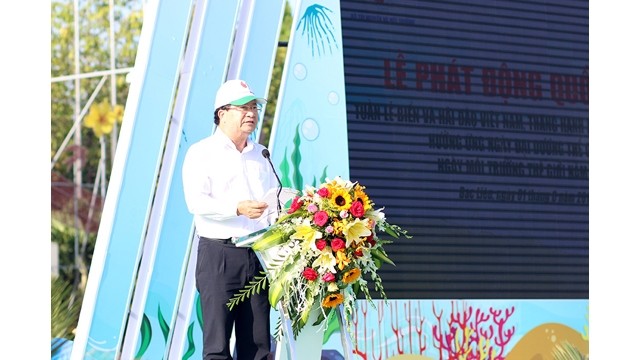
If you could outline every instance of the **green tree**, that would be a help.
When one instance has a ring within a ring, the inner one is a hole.
[[[96,235],[89,216],[91,189],[97,176],[101,155],[100,139],[94,135],[90,129],[80,125],[82,144],[69,141],[52,167],[52,217],[51,240],[59,245],[60,276],[51,282],[51,337],[72,339],[79,313]],[[73,0],[51,0],[51,157],[52,161],[68,136],[75,121],[76,103],[76,89],[79,90],[78,113],[86,105],[104,75],[90,75],[95,72],[111,70],[110,35],[109,2],[104,0],[96,1],[79,0],[77,28],[75,24]],[[114,15],[115,69],[133,68],[142,24],[142,1],[115,0]],[[116,104],[124,104],[128,94],[129,85],[126,81],[126,74],[117,74],[115,78]],[[82,196],[72,197],[74,173],[73,163],[76,158],[81,160]],[[111,82],[108,77],[96,94],[94,102],[111,101]],[[66,78],[76,73],[76,56],[79,64],[78,74],[88,74],[78,81]],[[111,160],[106,157],[105,178],[109,179]],[[101,203],[95,205],[94,218],[99,218]],[[106,139],[107,155],[111,153],[111,142]],[[76,31],[78,38],[76,55]],[[74,217],[79,212],[83,215]]]
[[[281,33],[279,39],[279,46],[276,52],[276,56],[269,89],[268,100],[263,120],[263,125],[261,129],[260,139],[260,143],[268,147],[270,135],[275,113],[284,66],[287,50],[287,45],[291,31],[292,19],[291,10],[289,5],[287,2],[281,28]]]
[[[78,57],[80,74],[89,74],[110,69],[110,35],[109,2],[104,0],[98,1],[79,0],[78,13]],[[51,158],[57,153],[75,121],[74,116],[76,100],[76,89],[79,84],[79,112],[83,108],[100,82],[102,76],[90,76],[78,80],[51,81]],[[75,74],[76,70],[76,56],[74,14],[74,2],[70,0],[52,0],[51,15],[51,77],[54,79]],[[142,1],[116,0],[114,6],[114,15],[115,69],[123,69],[133,67],[142,23]],[[73,179],[73,170],[71,164],[75,156],[81,157],[83,162],[82,174],[83,182],[92,186],[96,176],[100,158],[100,148],[99,139],[87,128],[81,126],[82,138],[82,147],[68,145],[52,169],[68,179]],[[125,104],[128,93],[129,85],[126,81],[126,74],[117,74],[115,83],[117,104]],[[108,79],[100,89],[95,99],[95,103],[111,98],[111,83]],[[110,159],[107,159],[106,174],[107,180],[110,173]]]

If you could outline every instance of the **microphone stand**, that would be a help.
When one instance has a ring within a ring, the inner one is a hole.
[[[278,219],[281,213],[281,209],[280,196],[283,186],[281,181],[277,173],[270,157],[270,153],[267,149],[263,149],[262,154],[268,161],[277,180],[279,185],[277,191],[276,195],[277,199],[277,213],[276,220]]]

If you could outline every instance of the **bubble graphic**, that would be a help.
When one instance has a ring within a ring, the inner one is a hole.
[[[332,105],[336,105],[339,102],[340,98],[338,94],[334,91],[330,91],[327,98],[328,102]]]
[[[308,118],[302,122],[301,131],[301,132],[305,139],[312,141],[316,139],[319,135],[319,125],[314,119]]]
[[[293,73],[294,73],[295,78],[299,80],[303,80],[305,79],[307,75],[307,71],[306,67],[302,64],[301,63],[297,63],[294,67]]]

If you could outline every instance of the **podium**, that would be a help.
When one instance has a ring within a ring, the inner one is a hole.
[[[278,303],[276,309],[279,313],[281,320],[283,333],[280,334],[280,338],[276,345],[276,351],[274,360],[321,360],[322,348],[324,334],[321,326],[313,326],[311,321],[305,325],[296,338],[290,320],[281,299]],[[339,322],[339,328],[344,358],[348,360],[352,360],[353,346],[345,321],[343,304],[340,304],[335,311]],[[273,272],[268,266],[275,257],[280,245],[263,250],[255,252],[263,268],[267,273],[268,280],[271,280]],[[239,247],[250,247],[270,228],[267,228],[234,240],[235,245]],[[320,314],[320,310],[313,310],[309,318],[314,320]]]

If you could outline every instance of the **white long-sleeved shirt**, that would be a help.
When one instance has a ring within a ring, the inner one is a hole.
[[[275,217],[272,209],[267,209],[260,219],[252,219],[236,213],[239,201],[254,200],[260,201],[268,190],[277,186],[277,181],[268,161],[262,154],[264,146],[249,140],[242,152],[238,151],[233,143],[219,128],[214,134],[194,144],[187,151],[182,168],[183,188],[188,211],[193,214],[197,235],[211,238],[219,238],[240,237],[262,229],[269,225],[269,220]]]

